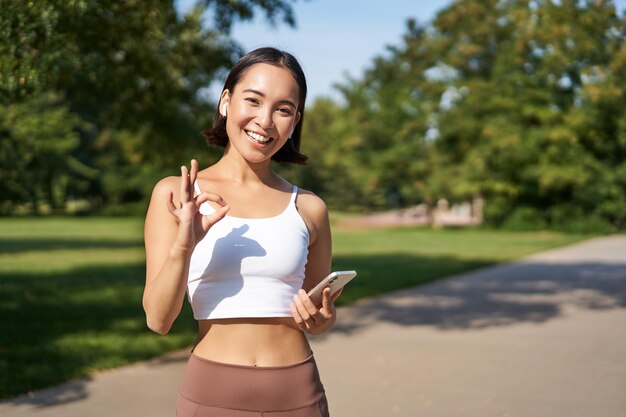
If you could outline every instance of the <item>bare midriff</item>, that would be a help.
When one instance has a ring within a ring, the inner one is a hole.
[[[193,351],[196,356],[217,362],[248,366],[283,366],[301,362],[311,355],[311,349],[305,336],[295,323],[293,317],[280,317],[278,318],[258,318],[199,320],[199,334]]]

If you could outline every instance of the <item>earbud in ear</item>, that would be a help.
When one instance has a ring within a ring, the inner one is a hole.
[[[222,108],[221,115],[224,117],[228,116],[227,115],[228,104],[224,104]]]

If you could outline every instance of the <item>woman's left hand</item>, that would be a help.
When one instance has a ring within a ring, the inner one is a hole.
[[[310,298],[304,290],[300,289],[293,299],[290,306],[294,320],[300,329],[313,335],[317,335],[326,332],[334,325],[336,318],[336,310],[334,304],[334,300],[342,293],[341,289],[331,296],[329,286],[323,290],[322,297],[322,305],[319,309],[314,305]]]

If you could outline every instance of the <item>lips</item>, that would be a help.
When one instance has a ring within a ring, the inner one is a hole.
[[[272,141],[274,139],[273,138],[262,135],[258,133],[246,130],[245,132],[249,140],[253,142],[258,144],[265,145]]]

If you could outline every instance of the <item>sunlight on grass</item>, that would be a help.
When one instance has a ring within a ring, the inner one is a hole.
[[[142,233],[143,218],[5,218],[0,220],[0,322],[0,398],[6,398],[89,374],[96,370],[119,366],[189,346],[195,339],[197,327],[187,303],[168,336],[157,335],[147,329],[141,303],[145,274],[145,258]],[[512,259],[534,252],[574,242],[584,237],[554,233],[518,233],[478,230],[399,229],[356,231],[334,229],[333,269],[355,269],[360,273],[338,300],[339,306],[358,299],[424,283],[453,274]]]
[[[96,259],[98,264],[115,265],[134,263],[144,264],[145,260],[145,252],[143,247],[129,247],[122,249],[81,249],[77,248],[60,250],[36,250],[15,254],[6,254],[0,255],[0,273],[7,272],[37,272],[41,273],[62,272],[68,272],[77,268],[92,267],[96,273],[98,265],[94,265]]]
[[[548,232],[510,232],[488,231],[478,229],[460,230],[443,229],[439,230],[412,228],[379,230],[379,229],[355,231],[336,230],[333,236],[334,250],[334,255],[353,254],[408,253],[424,255],[449,255],[461,258],[474,259],[507,260],[542,250],[578,241],[582,236]]]

